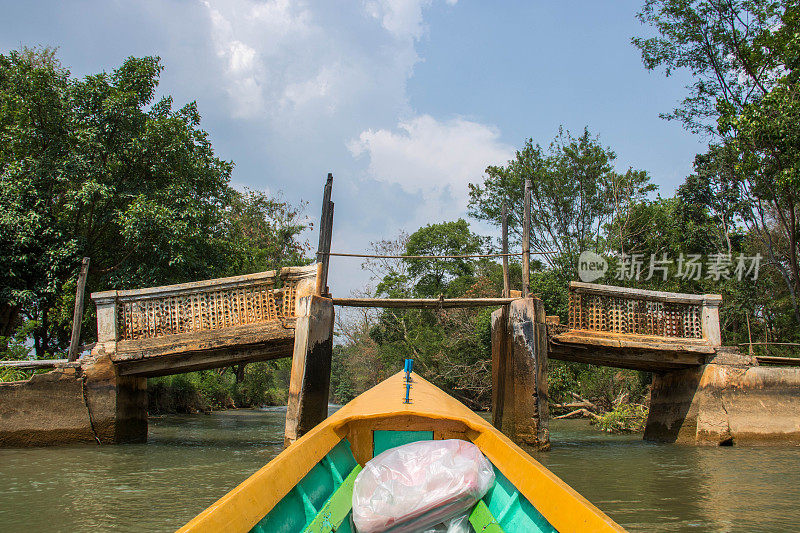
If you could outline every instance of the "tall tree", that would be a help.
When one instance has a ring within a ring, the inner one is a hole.
[[[525,178],[531,179],[532,208],[530,241],[532,253],[547,252],[544,258],[550,266],[557,268],[564,279],[575,279],[578,257],[582,251],[595,248],[610,241],[605,239],[606,225],[617,215],[619,232],[630,228],[624,220],[633,204],[644,199],[654,188],[646,172],[633,170],[621,175],[612,170],[616,155],[609,147],[605,147],[585,129],[580,137],[572,137],[568,131],[559,128],[559,133],[546,150],[529,138],[524,146],[506,166],[489,166],[482,184],[470,184],[470,215],[500,226],[503,202],[509,205],[509,231],[519,240],[522,235],[523,195]]]
[[[155,285],[202,279],[272,264],[279,265],[282,257],[297,257],[302,251],[295,239],[302,226],[297,220],[297,210],[286,203],[254,193],[238,193],[229,186],[232,163],[216,157],[207,133],[200,128],[200,115],[194,101],[176,110],[170,97],[155,98],[161,67],[158,57],[129,58],[116,70],[76,79],[58,63],[53,50],[21,50],[0,56],[0,336],[8,336],[25,320],[30,329],[39,356],[59,349],[69,325],[53,323],[69,313],[58,313],[58,306],[70,302],[62,296],[77,271],[83,256],[92,257],[87,290]],[[261,256],[253,251],[263,246]]]
[[[679,118],[689,130],[715,135],[719,141],[709,147],[709,152],[696,161],[697,176],[691,180],[704,179],[715,192],[707,198],[712,211],[725,212],[720,218],[724,233],[729,234],[731,225],[744,224],[783,279],[791,300],[796,322],[800,324],[800,183],[797,177],[800,166],[800,106],[796,67],[800,58],[800,6],[796,0],[771,1],[763,0],[647,0],[640,15],[641,20],[654,26],[660,36],[645,39],[633,38],[648,69],[663,67],[667,75],[679,68],[689,69],[697,81],[688,87],[690,94],[668,118]],[[734,206],[735,219],[729,216]]]
[[[797,2],[768,0],[646,0],[638,16],[641,21],[655,28],[659,36],[649,37],[634,37],[632,41],[641,51],[645,67],[650,70],[662,68],[667,76],[680,69],[686,69],[694,76],[694,82],[687,87],[689,94],[675,110],[661,116],[681,121],[688,130],[715,135],[721,104],[739,110],[766,94],[773,87],[788,62],[784,51],[786,42],[792,38],[792,30],[786,27],[787,16],[793,17]]]

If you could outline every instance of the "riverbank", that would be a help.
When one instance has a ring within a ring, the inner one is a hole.
[[[284,408],[220,411],[205,415],[168,415],[151,419],[148,444],[105,446],[88,445],[65,447],[0,450],[0,531],[52,530],[55,523],[62,531],[165,531],[177,528],[274,457],[283,447]],[[551,422],[552,451],[533,456],[631,532],[663,532],[686,531],[711,532],[761,532],[794,530],[800,521],[800,509],[796,504],[800,482],[800,448],[745,448],[691,447],[646,443],[637,435],[611,435],[597,431],[584,420],[556,420]]]
[[[287,402],[290,360],[286,359],[219,369],[186,373],[147,379],[148,413],[152,415],[175,414],[190,414],[236,408],[256,408],[268,406],[285,406]]]

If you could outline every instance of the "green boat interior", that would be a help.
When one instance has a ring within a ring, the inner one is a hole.
[[[348,439],[343,439],[265,516],[252,528],[251,533],[327,533],[331,532],[344,533],[354,532],[351,525],[353,483],[361,467],[354,458]],[[536,509],[493,464],[496,479],[494,485],[472,510],[469,519],[475,531],[490,533],[507,532],[556,533],[556,531]],[[373,457],[389,449],[408,443],[433,439],[433,431],[404,431],[374,430],[373,435]]]

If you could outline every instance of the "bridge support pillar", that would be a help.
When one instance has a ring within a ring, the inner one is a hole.
[[[287,446],[302,436],[327,417],[331,367],[334,312],[332,299],[311,295],[301,299],[298,306],[294,348],[291,369],[284,442]]]
[[[543,450],[549,449],[549,412],[547,390],[547,373],[548,343],[543,302],[537,298],[522,298],[492,313],[492,369],[493,387],[492,391],[493,425],[513,440]]]
[[[118,376],[111,360],[105,353],[96,353],[79,361],[64,364],[50,372],[36,375],[25,381],[0,383],[0,447],[62,445],[80,443],[110,444],[147,441],[147,395],[145,378]]]
[[[645,440],[705,445],[760,444],[800,444],[800,367],[773,367],[719,364],[706,364],[699,367],[662,373],[654,375],[650,406],[644,437]]]

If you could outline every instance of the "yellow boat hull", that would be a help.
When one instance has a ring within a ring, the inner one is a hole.
[[[184,526],[178,531],[195,533],[216,532],[250,532],[342,441],[346,441],[356,462],[362,465],[372,458],[376,447],[376,436],[391,432],[429,432],[433,439],[463,439],[476,444],[496,468],[552,527],[549,531],[566,532],[592,532],[625,531],[621,527],[500,432],[465,406],[414,373],[411,403],[404,403],[405,388],[404,373],[400,372],[356,398],[288,447],[279,455]]]

